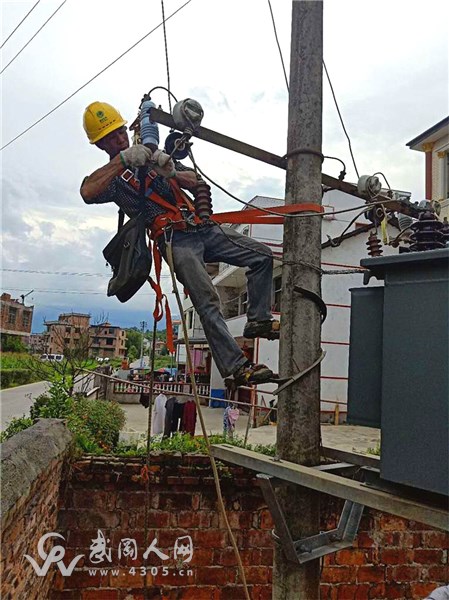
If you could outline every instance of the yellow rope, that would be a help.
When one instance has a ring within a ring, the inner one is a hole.
[[[187,364],[190,374],[193,395],[200,421],[202,431],[206,444],[207,451],[210,459],[219,507],[225,522],[231,543],[237,560],[239,573],[241,578],[247,600],[251,600],[249,594],[246,578],[240,554],[228,520],[221,490],[219,475],[215,460],[211,453],[211,445],[208,436],[197,392],[196,380],[195,380],[191,355],[190,351],[188,333],[181,300],[178,289],[173,263],[173,255],[171,241],[166,241],[166,247],[167,259],[173,284],[173,288],[177,301],[181,318],[186,352]]]

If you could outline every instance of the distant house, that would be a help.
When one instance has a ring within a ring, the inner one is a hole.
[[[416,137],[406,144],[411,149],[425,153],[425,197],[429,200],[438,201],[441,206],[441,218],[449,217],[449,117],[447,117],[431,127]]]
[[[47,335],[44,333],[36,333],[30,335],[29,342],[29,348],[33,354],[40,354],[47,353]]]
[[[321,410],[323,420],[333,418],[336,408],[343,418],[346,411],[349,346],[350,298],[350,288],[363,286],[362,274],[351,273],[336,275],[324,275],[322,279],[322,295],[328,310],[328,315],[322,329],[322,347],[327,353],[321,367]],[[374,226],[362,216],[340,239],[341,234],[353,217],[353,213],[332,214],[339,210],[360,205],[361,200],[339,191],[333,190],[326,193],[323,199],[323,206],[329,214],[322,222],[322,268],[327,272],[360,268],[360,260],[368,256],[367,240],[370,233],[375,230]],[[269,341],[264,339],[248,340],[243,338],[242,333],[245,325],[248,300],[246,285],[245,269],[221,263],[209,267],[216,272],[213,281],[221,300],[222,310],[230,331],[245,354],[252,360],[266,364],[277,373],[278,370],[278,341]],[[281,268],[283,235],[283,225],[241,225],[231,226],[242,233],[263,242],[271,248],[275,261],[272,284],[272,310],[275,317],[282,319],[281,297],[282,287]],[[203,356],[209,356],[210,352],[199,318],[187,297],[184,302],[184,310],[195,356],[201,351]],[[213,360],[211,361],[211,396],[224,397],[225,384]],[[274,207],[283,205],[283,200],[257,196],[249,203],[255,207]],[[266,403],[272,398],[267,392],[273,390],[274,384],[258,386],[259,403],[263,397]],[[392,240],[400,231],[391,222],[387,227],[387,233]],[[383,245],[383,255],[398,253],[398,249],[388,245]],[[185,345],[178,350],[178,355],[181,359],[185,354]],[[397,192],[400,196],[409,197],[408,192]],[[372,280],[370,285],[380,284]],[[381,238],[380,227],[377,235]]]
[[[90,315],[78,313],[64,313],[59,315],[58,320],[45,322],[47,329],[47,354],[64,354],[65,349],[69,350],[83,344],[90,356],[106,358],[124,357],[126,353],[126,331],[107,322],[95,325],[90,325]]]
[[[20,337],[23,343],[28,344],[31,332],[34,306],[25,306],[24,302],[17,299],[13,299],[9,293],[3,293],[0,300],[1,304],[1,316],[0,325],[2,334],[11,335]]]

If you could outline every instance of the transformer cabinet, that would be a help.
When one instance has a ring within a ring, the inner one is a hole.
[[[373,276],[384,282],[384,286],[351,289],[351,319],[348,398],[348,423],[381,428],[381,479],[448,496],[449,488],[449,248],[432,250],[406,253],[393,256],[364,259],[360,264],[369,270],[365,277],[364,284]]]

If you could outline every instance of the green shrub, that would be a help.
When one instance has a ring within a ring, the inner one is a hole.
[[[23,385],[34,382],[38,380],[34,374],[29,369],[23,368],[13,368],[9,369],[1,369],[1,388],[4,389],[20,385]]]
[[[68,409],[68,426],[84,445],[90,440],[93,444],[105,451],[110,451],[117,445],[120,431],[124,425],[126,420],[125,413],[122,407],[116,402],[101,400],[92,400],[85,398],[70,399]]]
[[[4,334],[2,333],[0,337],[0,347],[3,352],[25,352],[26,348],[22,341],[20,336],[16,335]]]
[[[207,444],[203,437],[192,437],[188,434],[177,433],[170,438],[152,438],[150,442],[150,449],[153,451],[163,451],[167,452],[174,451],[184,453],[190,453],[207,454]],[[254,446],[250,444],[244,445],[244,439],[236,436],[232,439],[222,435],[217,434],[208,436],[211,444],[220,444],[224,443],[240,447],[267,455],[272,456],[276,456],[276,447],[274,444],[266,445],[258,444]],[[122,442],[118,444],[113,453],[122,456],[142,456],[146,455],[146,436],[142,434],[142,438],[140,442],[126,443]]]
[[[4,431],[0,432],[0,443],[1,443],[12,437],[14,435],[32,426],[34,423],[33,419],[23,416],[22,417],[12,418]]]

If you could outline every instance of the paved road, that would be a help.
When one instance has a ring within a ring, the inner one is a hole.
[[[3,430],[8,422],[14,417],[21,417],[23,414],[28,415],[30,406],[32,405],[34,398],[41,394],[47,389],[48,385],[46,382],[39,382],[16,387],[1,391],[0,396],[1,428]]]

